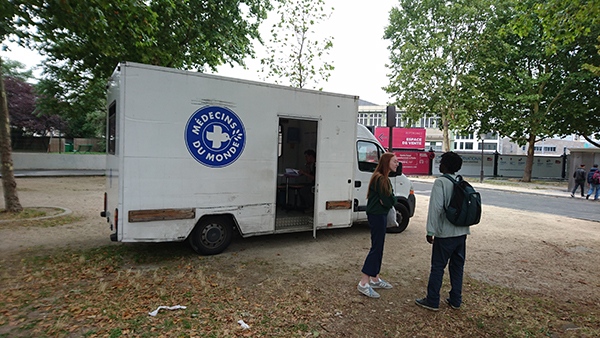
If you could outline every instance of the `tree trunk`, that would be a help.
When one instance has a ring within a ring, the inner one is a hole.
[[[449,114],[442,114],[441,121],[442,119],[442,127],[443,139],[442,150],[444,153],[450,151],[449,127],[448,115]]]
[[[531,182],[532,171],[534,159],[534,150],[535,140],[536,136],[531,134],[530,134],[528,142],[528,147],[526,163],[523,176],[521,180],[523,182]]]
[[[7,99],[4,84],[4,79],[2,73],[2,61],[0,57],[0,158],[1,162],[0,169],[2,183],[4,194],[5,210],[9,212],[19,212],[23,210],[18,197],[16,186],[17,186],[13,171],[12,150],[10,134],[10,126]]]

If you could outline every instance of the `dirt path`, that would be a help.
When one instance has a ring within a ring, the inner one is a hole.
[[[70,247],[77,248],[94,247],[110,244],[110,230],[106,220],[100,217],[100,212],[103,208],[103,200],[105,177],[59,177],[57,178],[17,178],[17,185],[20,202],[24,207],[31,206],[54,206],[70,209],[73,217],[81,218],[80,220],[67,225],[46,228],[34,227],[24,227],[18,228],[0,225],[0,250],[13,252],[36,247],[52,248],[59,247]],[[0,200],[0,208],[4,208],[4,199]]]
[[[472,234],[468,239],[466,273],[479,281],[546,294],[565,300],[600,301],[600,265],[597,258],[600,253],[600,223],[495,207],[485,206],[481,224],[472,228]],[[27,228],[0,226],[0,252],[5,256],[26,249],[41,247],[50,249],[64,247],[83,248],[117,244],[110,242],[108,224],[99,214],[102,208],[104,188],[104,177],[67,177],[63,178],[22,178],[17,180],[20,200],[24,206],[56,206],[71,209],[74,216],[82,218],[72,224],[48,228],[32,227]],[[367,226],[358,226],[348,229],[319,231],[315,241],[310,233],[264,236],[244,239],[237,237],[223,255],[235,254],[239,260],[264,260],[278,265],[278,273],[282,274],[301,271],[304,277],[318,272],[343,269],[348,279],[359,278],[359,271],[369,246],[369,232]],[[430,246],[425,240],[425,225],[428,197],[418,196],[416,212],[407,230],[400,234],[387,234],[382,274],[395,284],[409,286],[417,280],[425,284],[429,270]]]

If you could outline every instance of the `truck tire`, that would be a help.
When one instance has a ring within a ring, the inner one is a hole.
[[[228,247],[232,240],[233,234],[233,226],[231,221],[228,217],[220,216],[213,216],[209,217],[205,217],[199,220],[189,237],[190,244],[197,253],[205,255],[213,255],[221,253]]]
[[[407,227],[410,219],[408,209],[403,204],[399,203],[397,203],[394,207],[396,211],[396,219],[399,226],[397,227],[388,227],[387,230],[388,233],[400,233],[404,231]]]

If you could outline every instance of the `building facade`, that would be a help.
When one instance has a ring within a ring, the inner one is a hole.
[[[488,134],[484,136],[482,141],[480,135],[472,134],[460,134],[450,131],[450,149],[468,152],[481,152],[483,147],[484,152],[492,152],[499,151],[499,138],[494,134]],[[432,117],[422,118],[414,124],[410,125],[407,119],[403,118],[401,111],[397,111],[395,120],[396,122],[396,127],[423,128],[426,130],[425,150],[432,149],[437,152],[442,152],[443,134],[438,125],[438,118]],[[371,104],[365,101],[360,101],[357,122],[368,127],[386,127],[387,115],[386,110],[386,106]]]
[[[481,152],[482,148],[485,153],[492,153],[497,152],[504,155],[527,155],[528,145],[520,146],[506,137],[498,137],[498,134],[490,133],[482,136],[477,134],[463,134],[450,131],[450,149],[463,152]],[[597,148],[581,137],[576,135],[572,135],[562,138],[553,138],[540,141],[535,144],[535,154],[540,155],[555,155],[570,154],[569,148]],[[386,112],[386,106],[376,105],[360,99],[357,122],[368,127],[385,127],[387,119]],[[423,118],[408,127],[413,128],[422,128],[426,129],[426,133],[425,150],[432,149],[437,152],[442,152],[443,135],[437,123],[437,118],[431,117],[427,118]],[[407,119],[403,118],[401,111],[397,110],[396,117],[396,127],[407,127],[408,123]]]

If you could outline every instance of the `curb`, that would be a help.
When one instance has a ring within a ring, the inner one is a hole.
[[[522,188],[512,189],[504,187],[500,187],[490,186],[490,183],[483,186],[479,183],[471,183],[471,185],[477,189],[484,189],[493,190],[512,193],[517,193],[534,195],[543,196],[547,196],[561,198],[571,198],[569,192],[565,190],[564,192],[553,190],[544,192],[526,188]],[[424,179],[417,179],[411,178],[410,180],[413,182],[427,183],[432,184],[434,180]]]

